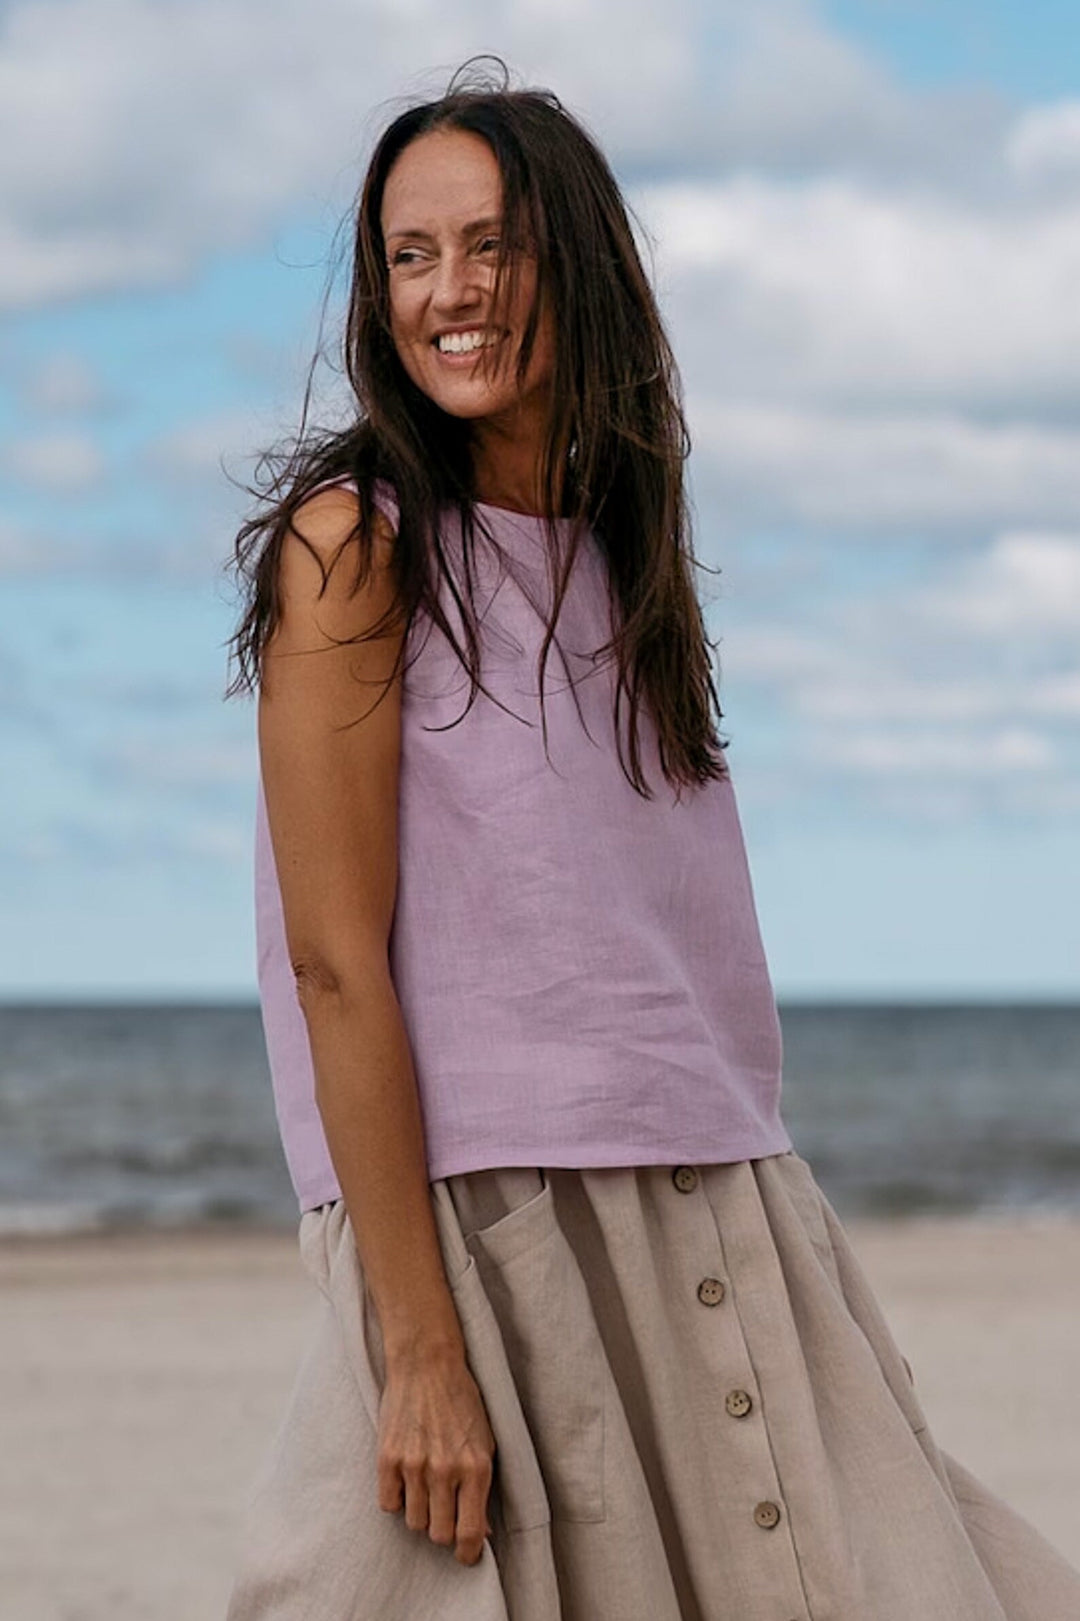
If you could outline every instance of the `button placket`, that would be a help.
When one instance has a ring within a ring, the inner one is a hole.
[[[770,1543],[787,1565],[794,1559],[790,1529],[782,1503],[772,1450],[765,1423],[736,1424],[757,1412],[758,1397],[751,1384],[754,1369],[731,1276],[717,1277],[717,1272],[729,1273],[719,1224],[713,1221],[710,1247],[721,1263],[698,1278],[695,1295],[702,1306],[715,1308],[726,1301],[728,1309],[717,1320],[719,1356],[715,1358],[714,1374],[724,1395],[720,1423],[731,1423],[730,1440],[724,1448],[735,1446],[730,1463],[749,1487],[742,1510],[754,1526],[764,1531],[774,1531],[784,1520],[788,1535]],[[671,1169],[672,1187],[682,1195],[704,1187],[698,1169],[683,1166]],[[755,1501],[754,1486],[776,1495]]]

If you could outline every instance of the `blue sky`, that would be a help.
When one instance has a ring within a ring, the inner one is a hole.
[[[667,4],[594,0],[543,15],[526,5],[353,4],[190,0],[182,9],[134,0],[14,0],[0,12],[0,751],[0,998],[255,996],[250,861],[256,764],[252,702],[222,699],[237,605],[224,565],[240,518],[258,450],[294,432],[337,228],[393,97],[437,88],[471,51],[498,50],[522,80],[550,85],[601,137],[639,220],[686,385],[699,556],[722,573],[705,581],[711,635],[720,635],[721,702],[765,942],[780,997],[1069,997],[1080,992],[1080,193],[1080,20],[1062,4]],[[334,411],[341,382],[324,366],[317,401]]]

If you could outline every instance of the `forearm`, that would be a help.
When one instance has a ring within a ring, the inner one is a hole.
[[[388,1362],[448,1352],[463,1353],[463,1337],[445,1272],[430,1195],[422,1120],[410,1047],[389,968],[353,986],[303,990],[301,996],[315,1071],[317,1105],[368,1286],[376,1306]]]

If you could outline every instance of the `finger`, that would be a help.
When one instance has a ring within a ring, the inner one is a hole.
[[[478,1472],[470,1471],[463,1479],[458,1490],[457,1499],[456,1556],[464,1562],[472,1563],[479,1557],[485,1537],[492,1533],[487,1511],[487,1502],[491,1473],[489,1468]]]
[[[444,1545],[451,1545],[455,1535],[457,1481],[450,1466],[429,1466],[427,1481],[428,1491],[428,1533],[431,1540]]]
[[[405,1524],[411,1530],[423,1531],[427,1529],[429,1508],[428,1501],[428,1491],[424,1476],[424,1465],[422,1460],[406,1460],[400,1465],[405,1487]]]
[[[380,1509],[387,1512],[399,1512],[404,1505],[404,1484],[398,1465],[387,1459],[380,1458],[377,1463],[377,1496]]]

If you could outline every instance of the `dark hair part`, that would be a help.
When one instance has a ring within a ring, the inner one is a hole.
[[[597,144],[552,92],[509,88],[506,66],[497,57],[504,82],[459,83],[470,58],[440,98],[411,106],[386,127],[370,160],[357,203],[343,364],[358,408],[346,427],[304,434],[311,388],[309,371],[300,434],[266,493],[246,487],[269,507],[241,524],[229,565],[244,583],[245,612],[229,643],[240,668],[225,697],[262,682],[264,650],[280,617],[277,583],[280,552],[295,511],[320,483],[348,476],[355,480],[361,508],[353,532],[357,589],[372,567],[375,478],[392,485],[401,508],[394,557],[398,612],[409,625],[418,607],[444,632],[470,677],[470,707],[483,681],[471,589],[463,600],[447,568],[439,537],[439,513],[448,506],[459,511],[467,546],[472,544],[475,493],[469,422],[444,412],[406,375],[391,335],[389,273],[380,225],[386,179],[400,153],[416,137],[439,129],[468,131],[488,142],[501,172],[503,210],[492,309],[515,287],[520,248],[526,243],[537,257],[537,294],[522,340],[516,376],[524,379],[535,342],[541,300],[550,300],[557,334],[551,412],[539,475],[555,591],[537,670],[543,715],[543,672],[584,524],[592,529],[607,565],[613,636],[596,654],[618,659],[614,727],[622,770],[636,790],[651,799],[641,768],[637,713],[645,700],[655,724],[661,768],[670,784],[700,784],[728,773],[712,712],[722,718],[692,569],[705,567],[694,559],[683,470],[690,449],[678,373],[616,180]],[[446,578],[462,615],[468,652],[462,652],[439,602],[439,574]],[[559,572],[555,519],[570,516],[571,546]],[[620,719],[624,692],[629,702],[629,772],[623,754]],[[355,640],[384,634],[385,619]],[[264,452],[259,465],[281,457]]]

